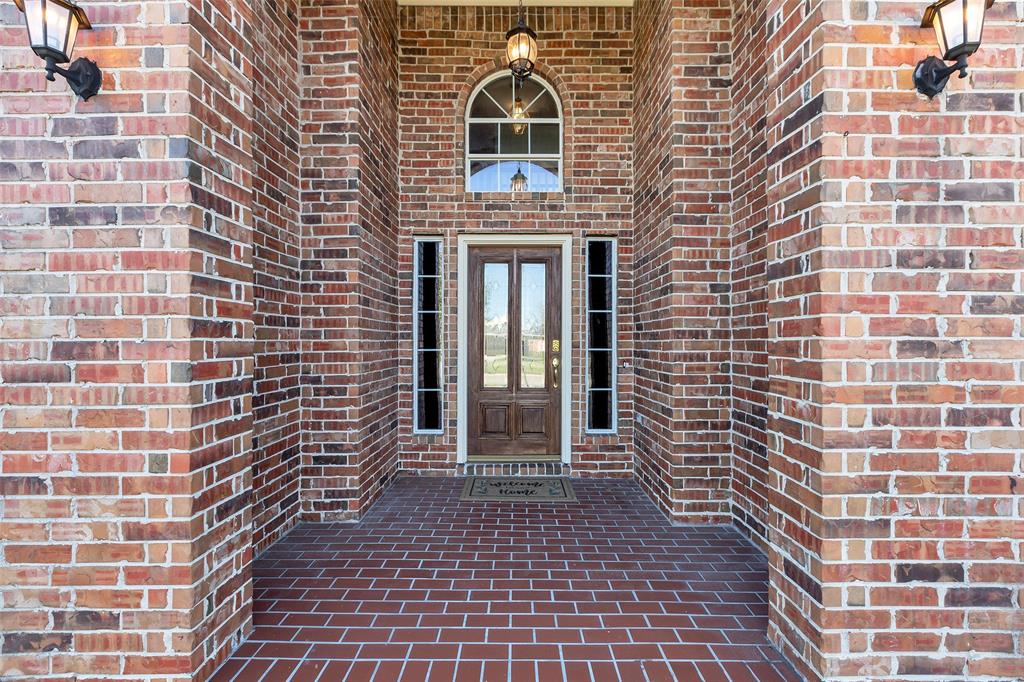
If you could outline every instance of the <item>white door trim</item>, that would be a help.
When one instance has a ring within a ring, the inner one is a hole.
[[[537,245],[561,246],[562,255],[562,305],[561,360],[563,382],[561,386],[561,462],[568,464],[571,460],[571,388],[573,379],[572,356],[572,257],[572,235],[493,234],[467,234],[458,236],[457,349],[457,463],[467,462],[468,422],[468,372],[467,353],[462,351],[468,347],[468,254],[470,245],[522,246]]]

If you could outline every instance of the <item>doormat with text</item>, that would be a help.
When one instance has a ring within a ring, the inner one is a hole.
[[[467,479],[460,498],[462,500],[499,501],[497,500],[552,502],[576,501],[576,497],[568,477],[521,477],[475,476]]]

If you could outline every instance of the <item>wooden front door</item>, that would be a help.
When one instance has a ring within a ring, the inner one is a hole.
[[[561,326],[562,322],[561,253],[558,247],[487,247],[469,248],[468,354],[468,456],[494,457],[560,456],[561,431]]]

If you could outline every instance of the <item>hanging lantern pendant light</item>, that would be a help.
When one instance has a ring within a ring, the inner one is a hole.
[[[525,133],[527,125],[524,120],[527,118],[521,98],[516,97],[512,110],[512,118],[518,122],[512,124],[512,130],[513,134],[518,136]]]
[[[511,184],[510,188],[512,192],[523,192],[527,191],[528,185],[528,179],[523,173],[520,165],[517,170],[517,171],[511,178]]]
[[[506,51],[510,70],[517,80],[521,82],[532,74],[537,59],[537,35],[525,22],[522,0],[519,1],[519,17],[518,24],[508,31],[505,36],[507,42]]]

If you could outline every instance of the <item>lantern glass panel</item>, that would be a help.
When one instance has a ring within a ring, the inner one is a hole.
[[[43,15],[43,0],[25,0],[24,5],[26,25],[29,33],[30,44],[33,48],[45,46],[45,41],[44,37],[45,29]]]
[[[986,7],[986,0],[968,0],[967,9],[967,42],[975,44],[980,44],[983,30]]]
[[[523,59],[529,59],[530,53],[530,38],[525,32],[521,31],[516,33],[509,38],[507,49],[507,55],[510,62],[514,62]]]
[[[940,13],[936,12],[933,21],[933,26],[936,36],[936,41],[940,52],[944,58],[948,51],[948,49],[944,27],[943,26],[942,17]]]
[[[956,0],[940,8],[937,14],[940,16],[946,44],[941,45],[946,60],[953,59],[965,42],[964,27],[964,0]]]
[[[78,18],[73,14],[71,15],[67,44],[64,51],[69,58],[73,53],[74,48],[80,26]]]
[[[531,37],[527,35],[527,44],[529,51],[528,58],[531,63],[536,63],[538,54],[538,47],[536,41]]]
[[[59,61],[68,61],[68,54],[65,49],[65,40],[68,35],[69,24],[72,20],[70,7],[52,1],[46,3],[45,13],[46,27],[46,47],[63,56]]]

